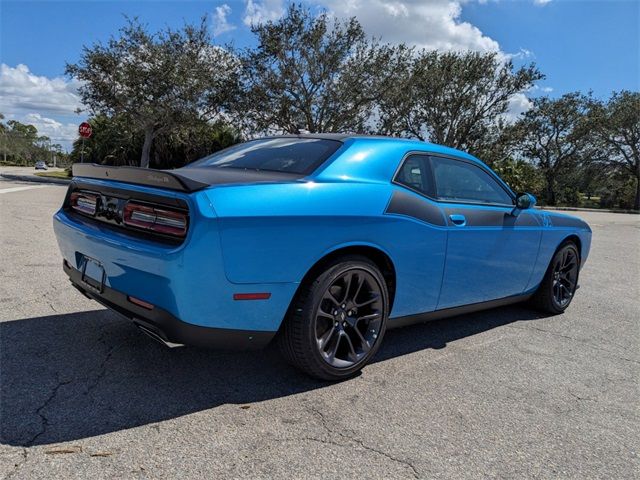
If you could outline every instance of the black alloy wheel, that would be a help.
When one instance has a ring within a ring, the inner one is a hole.
[[[380,333],[384,312],[382,289],[372,274],[362,268],[354,268],[341,274],[327,288],[317,309],[315,319],[315,334],[318,350],[324,360],[330,365],[336,368],[345,368],[353,366],[365,357],[375,343]]]
[[[571,248],[562,249],[561,255],[557,255],[554,259],[553,272],[553,282],[552,284],[554,300],[560,308],[566,308],[571,301],[575,292],[577,285],[579,262],[576,252]]]
[[[385,332],[389,308],[389,296],[386,281],[377,265],[366,256],[350,255],[335,259],[314,273],[314,277],[303,282],[289,310],[278,336],[278,342],[283,355],[291,364],[314,377],[326,380],[342,380],[353,376],[373,357],[380,345]]]
[[[531,299],[533,306],[543,311],[554,314],[562,313],[569,305],[573,299],[578,286],[578,282],[580,263],[580,255],[577,247],[573,242],[569,241],[561,245],[553,256],[543,280]]]

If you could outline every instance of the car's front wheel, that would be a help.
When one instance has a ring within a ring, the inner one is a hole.
[[[560,246],[556,252],[549,265],[543,280],[532,298],[533,305],[539,309],[554,314],[558,314],[563,312],[569,305],[574,297],[578,282],[580,260],[580,256],[577,248],[574,243],[569,241]]]
[[[370,360],[379,347],[385,332],[389,306],[388,291],[384,278],[377,266],[366,257],[354,255],[337,259],[329,264],[313,279],[302,285],[285,320],[279,336],[281,351],[290,363],[312,376],[326,380],[341,380],[353,376]]]

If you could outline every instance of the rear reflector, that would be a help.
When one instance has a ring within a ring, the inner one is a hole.
[[[265,300],[270,298],[271,297],[271,293],[237,293],[233,294],[233,299],[236,300]]]
[[[188,219],[186,214],[181,212],[167,210],[140,204],[130,201],[125,205],[123,213],[123,221],[125,225],[174,236],[181,237],[186,235]]]
[[[130,301],[130,302],[146,309],[151,310],[154,308],[154,305],[139,299],[131,296],[127,296],[128,301]]]
[[[72,209],[91,216],[95,215],[97,206],[98,196],[94,194],[83,192],[72,192],[70,198],[70,205]]]

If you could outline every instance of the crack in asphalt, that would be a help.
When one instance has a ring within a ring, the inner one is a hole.
[[[385,457],[410,469],[414,478],[420,478],[419,472],[416,468],[410,461],[396,457],[386,452],[365,444],[362,440],[330,428],[323,413],[312,406],[307,409],[320,418],[323,427],[330,435],[338,435],[346,440],[357,444],[366,451],[372,452]],[[311,437],[301,437],[302,440],[316,441],[322,443],[326,443],[341,446],[348,446],[331,441],[327,441]]]
[[[42,413],[53,401],[57,395],[58,391],[62,386],[70,384],[73,380],[62,381],[62,382],[58,380],[57,384],[55,386],[52,390],[50,394],[41,406],[37,408],[35,413],[40,417],[41,421],[41,428],[39,432],[34,435],[31,439],[26,442],[26,447],[32,446],[39,437],[46,433],[46,431],[49,425],[49,421],[47,417]]]
[[[556,337],[567,339],[586,345],[596,350],[601,351],[607,353],[611,355],[616,359],[624,361],[633,363],[640,364],[640,361],[635,360],[624,357],[621,357],[614,352],[594,344],[592,342],[549,330],[544,329],[537,327],[520,327],[513,325],[505,325],[505,327],[510,328],[521,330],[536,331],[549,334]]]
[[[119,344],[113,345],[108,347],[104,339],[106,331],[104,329],[98,338],[98,342],[108,348],[104,358],[97,369],[98,373],[94,377],[92,382],[88,384],[85,394],[89,394],[97,387],[100,382],[105,376],[107,372],[106,369],[106,364],[111,358],[116,349],[118,348]]]
[[[50,394],[41,405],[37,408],[35,412],[41,419],[41,430],[34,435],[25,444],[27,448],[33,446],[37,439],[46,433],[49,424],[49,420],[43,412],[55,399],[60,388],[73,382],[73,380],[59,381],[55,385]],[[87,385],[86,394],[89,394],[97,387],[101,380],[106,374],[106,365],[114,352],[118,346],[117,344],[108,348],[104,358],[97,369],[98,373],[94,377],[92,382]],[[106,348],[108,346],[104,340],[105,331],[103,331],[98,339],[98,343],[102,343]],[[55,375],[59,378],[58,374]]]

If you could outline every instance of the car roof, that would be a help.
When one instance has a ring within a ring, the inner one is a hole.
[[[288,134],[271,136],[267,138],[300,138],[323,139],[339,141],[343,142],[349,139],[383,139],[393,141],[415,142],[416,140],[397,137],[380,135],[357,134],[339,133],[302,133],[300,134]]]
[[[400,148],[405,147],[407,151],[415,149],[415,150],[454,156],[463,158],[484,165],[482,161],[470,154],[464,151],[442,145],[415,139],[378,135],[337,133],[306,133],[302,134],[288,134],[271,136],[266,138],[281,138],[322,139],[338,141],[345,143],[349,141],[372,141],[381,142],[387,144],[397,144]]]
[[[417,139],[405,138],[381,135],[356,134],[340,133],[305,133],[303,134],[289,134],[269,136],[265,138],[288,138],[311,139],[323,139],[344,142],[351,140],[355,140],[359,141],[366,140],[378,141],[396,143],[436,152],[455,154],[477,161],[477,159],[468,153],[454,148]]]

